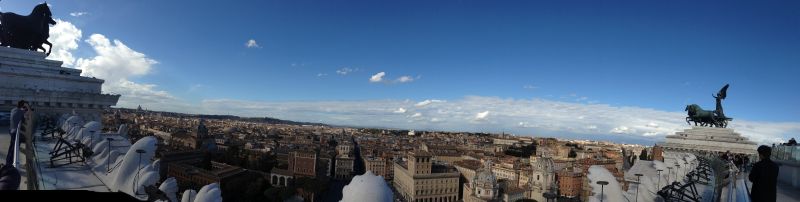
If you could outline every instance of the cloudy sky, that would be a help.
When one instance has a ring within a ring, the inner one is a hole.
[[[726,83],[731,84],[725,104],[726,114],[734,118],[731,127],[757,142],[769,143],[800,135],[798,82],[800,59],[800,2],[725,1],[700,4],[690,1],[650,2],[591,2],[573,3],[506,1],[240,1],[224,3],[217,1],[59,1],[49,2],[58,24],[51,28],[51,40],[55,45],[51,59],[62,60],[65,67],[83,69],[83,75],[105,79],[104,92],[123,95],[117,106],[182,112],[259,116],[342,125],[414,129],[493,132],[651,144],[664,136],[689,127],[684,121],[684,105],[695,103],[707,109],[714,108],[713,94]],[[29,13],[36,1],[0,1],[1,12]]]

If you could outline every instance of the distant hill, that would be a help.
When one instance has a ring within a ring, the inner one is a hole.
[[[269,117],[266,117],[262,118],[240,118],[240,120],[250,121],[257,122],[272,124],[277,124],[298,125],[311,125],[324,126],[328,126],[325,124],[319,123],[303,122],[299,122],[287,120],[278,119]]]
[[[299,125],[308,125],[325,126],[329,126],[321,123],[301,122],[293,121],[274,118],[268,117],[242,117],[231,115],[218,115],[196,114],[188,114],[172,112],[158,111],[145,110],[146,112],[153,113],[160,113],[164,115],[173,116],[189,117],[193,117],[207,119],[225,119],[245,121],[261,123],[274,124]],[[137,109],[121,108],[112,108],[128,112],[135,112]]]

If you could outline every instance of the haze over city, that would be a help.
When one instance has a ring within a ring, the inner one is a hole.
[[[66,67],[84,70],[82,75],[104,79],[103,92],[123,95],[116,106],[198,114],[225,114],[362,127],[506,133],[651,144],[672,133],[691,127],[684,121],[686,104],[698,104],[707,109],[714,109],[712,94],[725,84],[731,84],[725,113],[735,119],[729,126],[754,141],[762,143],[784,141],[800,131],[797,86],[800,39],[797,2],[764,3],[743,1],[729,2],[593,2],[571,3],[540,2],[416,1],[391,2],[359,1],[333,2],[290,1],[260,1],[229,3],[214,1],[49,1],[57,22],[50,30],[50,39],[57,45],[48,59],[63,60]],[[0,11],[27,11],[38,3],[28,1],[3,1]]]

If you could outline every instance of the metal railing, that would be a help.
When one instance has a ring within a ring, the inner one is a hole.
[[[13,152],[12,159],[12,167],[13,167],[19,170],[19,138],[21,134],[20,131],[23,122],[20,122],[16,127],[15,133],[15,138],[12,142],[13,149],[12,154]]]
[[[714,175],[714,183],[712,184],[713,192],[711,201],[720,201],[722,196],[721,196],[723,188],[729,185],[730,181],[730,168],[728,163],[720,158],[715,154],[711,154],[707,153],[702,155],[707,159],[709,165],[713,171]]]
[[[800,146],[795,145],[789,146],[791,145],[776,145],[773,149],[773,157],[775,160],[779,160],[793,162],[800,162]]]

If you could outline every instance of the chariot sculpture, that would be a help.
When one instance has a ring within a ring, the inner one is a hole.
[[[708,110],[703,110],[699,105],[695,104],[687,105],[685,109],[688,113],[686,120],[687,124],[692,124],[689,122],[694,122],[694,125],[714,127],[721,128],[727,128],[728,122],[733,119],[725,116],[722,105],[722,100],[726,99],[726,93],[729,86],[727,83],[716,95],[711,94],[716,100],[716,109],[712,111]]]

